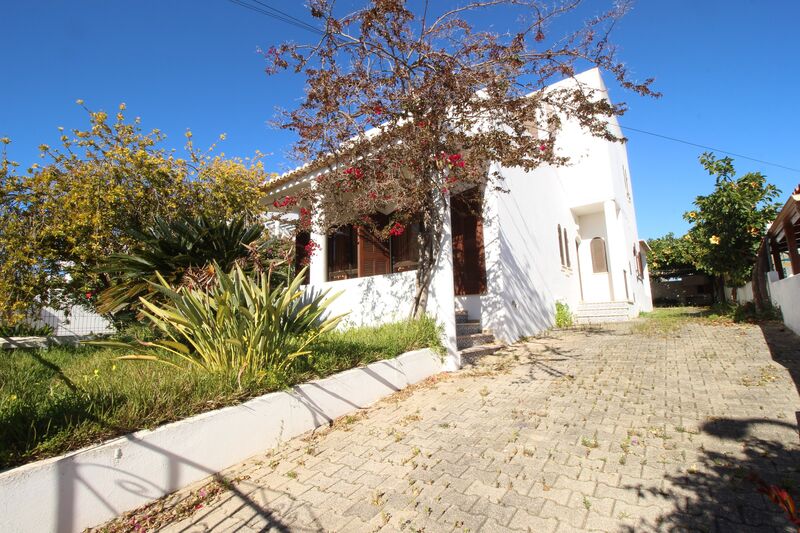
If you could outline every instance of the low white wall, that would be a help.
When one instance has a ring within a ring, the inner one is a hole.
[[[789,277],[781,280],[775,279],[774,272],[770,272],[769,283],[769,290],[772,301],[776,306],[780,307],[785,325],[796,334],[800,335],[800,274]]]
[[[218,472],[336,418],[369,405],[382,398],[441,371],[442,358],[428,349],[405,353],[395,359],[385,360],[295,387],[288,391],[268,394],[238,405],[206,413],[149,431],[141,431],[59,457],[33,463],[0,473],[0,532],[75,532],[102,523],[114,517]]]
[[[344,291],[329,307],[330,315],[348,314],[340,325],[340,329],[362,326],[372,326],[402,320],[410,317],[416,285],[416,270],[401,273],[355,278],[305,286],[307,293],[311,294],[330,289],[330,294],[340,291]]]
[[[742,304],[752,302],[754,301],[752,286],[752,282],[748,282],[743,286],[737,288],[737,303]],[[725,293],[725,297],[728,302],[733,302],[732,293],[733,288],[726,285],[724,289]]]

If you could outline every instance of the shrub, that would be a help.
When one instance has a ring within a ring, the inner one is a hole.
[[[327,307],[338,294],[328,297],[328,290],[309,298],[300,287],[306,270],[301,271],[288,285],[282,283],[271,289],[270,274],[263,273],[254,278],[249,277],[238,265],[228,275],[214,264],[216,282],[208,291],[182,287],[175,290],[159,275],[160,284],[154,286],[168,301],[160,306],[142,299],[145,317],[162,333],[163,339],[137,343],[146,348],[144,353],[125,356],[120,359],[141,359],[159,361],[175,366],[171,359],[161,356],[166,353],[204,371],[211,373],[233,371],[239,376],[260,381],[268,376],[272,378],[286,375],[296,360],[310,353],[309,346],[324,333],[336,327],[342,317],[325,317]],[[130,347],[130,343],[102,342],[97,344]]]
[[[51,325],[45,324],[39,326],[35,326],[24,322],[21,322],[13,325],[0,324],[0,337],[42,336],[46,337],[53,335],[54,331]]]
[[[573,324],[573,316],[567,304],[562,302],[556,302],[556,310],[555,323],[556,327],[561,328],[571,327]]]
[[[200,216],[194,218],[169,221],[158,217],[152,226],[142,232],[130,230],[130,235],[137,243],[127,254],[112,254],[101,261],[99,271],[110,276],[114,283],[98,295],[97,310],[101,313],[111,313],[121,316],[142,310],[141,299],[153,302],[165,302],[164,295],[155,288],[159,281],[158,274],[174,288],[183,286],[207,290],[213,284],[215,270],[211,265],[216,262],[227,273],[237,264],[247,273],[264,271],[276,260],[275,253],[280,247],[276,242],[266,239],[262,224],[248,225],[242,217],[229,221]],[[284,273],[275,274],[270,279],[276,283],[287,280]]]

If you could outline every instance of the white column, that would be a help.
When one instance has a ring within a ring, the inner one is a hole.
[[[442,204],[442,231],[440,236],[440,253],[435,263],[427,305],[427,311],[438,323],[443,325],[442,342],[445,349],[445,357],[443,365],[443,371],[455,371],[461,367],[461,357],[457,347],[455,309],[455,298],[453,274],[452,229],[450,212],[449,195]]]
[[[623,269],[627,268],[624,260],[625,256],[621,254],[621,243],[618,229],[616,203],[614,200],[608,200],[604,202],[604,215],[606,230],[607,257],[610,282],[610,295],[611,301],[621,301],[625,296],[623,273]],[[624,261],[619,261],[621,256]]]
[[[309,268],[310,285],[319,285],[327,281],[327,239],[325,235],[318,233],[312,231],[310,237],[317,245],[316,252],[311,256]]]

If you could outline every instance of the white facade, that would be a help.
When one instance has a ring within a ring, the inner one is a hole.
[[[584,303],[625,303],[626,314],[631,317],[652,309],[649,276],[638,236],[625,144],[605,141],[591,135],[576,124],[565,119],[555,147],[558,153],[569,157],[571,163],[562,167],[541,167],[531,172],[516,168],[493,167],[504,177],[506,192],[488,190],[484,193],[482,227],[486,290],[480,294],[454,296],[453,261],[449,216],[443,234],[444,252],[439,260],[428,310],[444,327],[449,357],[446,367],[457,368],[460,364],[456,341],[455,311],[464,310],[503,343],[541,332],[554,324],[556,301],[562,301],[575,311]],[[312,238],[322,249],[311,258],[309,291],[324,288],[345,291],[333,312],[350,311],[348,321],[355,325],[380,323],[409,315],[416,277],[410,272],[327,282],[326,269],[325,236],[312,234]],[[604,92],[605,87],[597,69],[576,76],[583,83]],[[272,197],[278,197],[309,181],[311,174],[273,188]],[[621,137],[616,120],[611,119],[610,128]],[[596,240],[594,255],[605,255],[603,261],[593,258],[592,239]]]

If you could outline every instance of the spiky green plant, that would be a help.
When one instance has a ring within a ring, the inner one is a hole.
[[[165,337],[161,340],[137,343],[146,351],[120,358],[159,361],[176,366],[162,355],[168,353],[199,369],[209,372],[234,371],[239,376],[260,380],[269,375],[284,376],[296,360],[310,353],[309,347],[320,335],[335,328],[343,316],[326,317],[328,306],[340,293],[329,296],[327,291],[309,296],[300,288],[305,271],[300,272],[288,285],[281,283],[273,289],[268,272],[250,278],[237,264],[229,275],[214,264],[216,270],[215,283],[208,291],[182,287],[175,290],[161,275],[154,288],[165,297],[166,303],[158,304],[142,299],[143,314]],[[131,347],[131,343],[101,342],[96,344]]]
[[[265,238],[263,225],[248,225],[243,218],[228,221],[212,219],[207,216],[169,221],[157,218],[151,227],[142,232],[130,232],[138,244],[126,254],[113,254],[103,260],[98,270],[111,278],[113,285],[100,293],[96,304],[97,310],[102,313],[118,313],[129,310],[139,312],[142,308],[141,299],[157,303],[164,295],[155,289],[160,274],[173,288],[183,286],[207,289],[214,281],[214,270],[210,265],[215,262],[225,271],[230,271],[234,265],[240,265],[247,273],[265,270],[276,247]],[[272,282],[284,281],[285,277],[276,280],[273,276]]]

